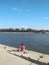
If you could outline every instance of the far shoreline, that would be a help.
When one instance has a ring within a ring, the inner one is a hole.
[[[35,32],[0,32],[1,33],[5,33],[16,34],[33,34]]]
[[[0,32],[0,34],[4,33],[5,34],[49,34],[49,32],[41,33],[43,32],[38,33],[34,32]]]

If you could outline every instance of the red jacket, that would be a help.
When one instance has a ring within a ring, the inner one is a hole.
[[[20,46],[20,51],[24,51],[25,50],[25,46],[23,45]]]

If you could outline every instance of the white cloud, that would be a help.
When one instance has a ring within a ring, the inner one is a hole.
[[[15,8],[12,8],[12,10],[17,11],[19,9]]]
[[[23,29],[32,28],[28,25],[23,25],[21,26],[19,27],[21,28],[25,28]]]
[[[0,29],[3,28],[4,28],[0,23]]]
[[[23,12],[23,9],[19,8],[21,9],[17,8],[12,8],[13,11]]]
[[[47,20],[48,18],[49,17],[45,17],[43,18]]]
[[[12,10],[20,12],[28,12],[29,14],[30,10],[31,9],[26,9],[18,8],[12,8]]]

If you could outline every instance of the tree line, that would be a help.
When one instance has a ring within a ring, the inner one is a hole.
[[[23,28],[19,29],[20,28],[12,29],[14,28],[11,28],[7,29],[0,29],[0,32],[31,32],[38,33],[42,33],[49,32],[49,30],[37,30],[29,28],[27,29]]]

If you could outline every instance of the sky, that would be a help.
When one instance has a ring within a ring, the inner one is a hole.
[[[26,28],[39,29],[48,29],[49,31],[49,0],[0,0],[0,28]]]

